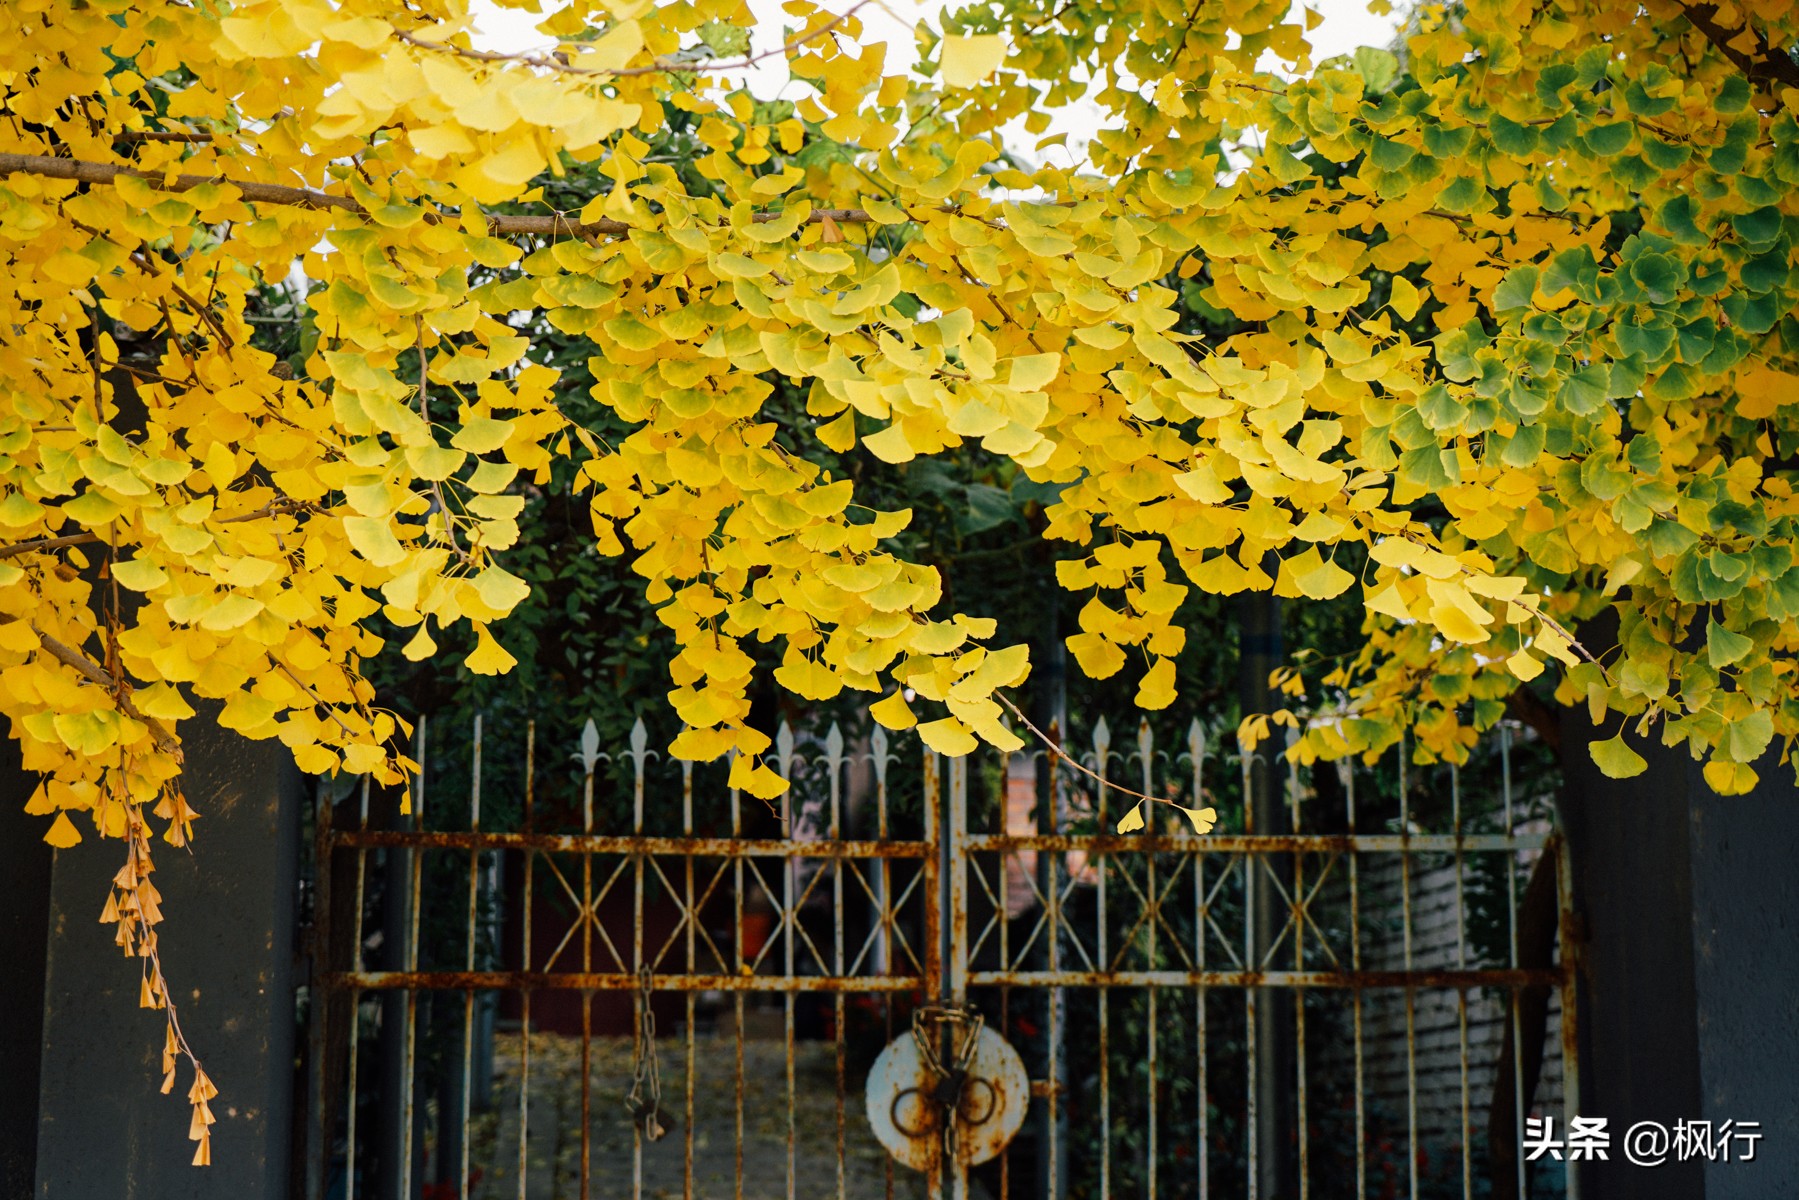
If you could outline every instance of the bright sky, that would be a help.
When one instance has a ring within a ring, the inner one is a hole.
[[[1310,5],[1324,20],[1309,36],[1316,62],[1353,51],[1358,45],[1388,46],[1397,30],[1394,15],[1377,16],[1367,11],[1367,0],[1311,0]],[[946,5],[940,0],[877,0],[861,10],[866,39],[887,42],[886,72],[890,74],[910,67],[918,59],[913,27],[920,18],[934,22]],[[539,49],[549,44],[534,28],[537,16],[515,10],[500,10],[487,0],[473,0],[481,47],[504,51]],[[751,93],[762,99],[797,98],[803,86],[791,83],[782,56],[774,55],[745,72]],[[752,52],[776,50],[782,43],[783,25],[794,20],[781,10],[781,0],[748,0],[760,22],[752,35]],[[1080,142],[1094,135],[1099,115],[1096,107],[1075,105],[1055,114],[1048,134],[1067,133],[1071,142]],[[841,9],[853,0],[829,0],[831,7]],[[1021,131],[1015,144],[1025,146],[1036,140],[1025,141]]]

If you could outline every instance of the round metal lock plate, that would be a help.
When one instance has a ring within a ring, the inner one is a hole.
[[[913,1036],[907,1032],[883,1050],[870,1071],[866,1092],[866,1114],[876,1137],[898,1162],[924,1173],[935,1168],[943,1147],[942,1110],[931,1098],[938,1084],[937,1076],[923,1060]],[[995,1158],[1020,1130],[1029,1106],[1029,1081],[1020,1056],[999,1033],[985,1026],[980,1030],[956,1117],[956,1157],[967,1167]]]

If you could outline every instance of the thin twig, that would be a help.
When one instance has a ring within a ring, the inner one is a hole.
[[[323,708],[332,719],[349,737],[354,738],[355,734],[336,711],[334,706],[323,700],[313,688],[299,677],[288,665],[271,655],[271,660],[288,678],[305,692],[314,702],[316,706]]]
[[[30,552],[46,552],[70,546],[97,542],[101,540],[97,534],[89,532],[33,540],[0,547],[0,560]],[[253,511],[219,519],[220,524],[242,523],[285,512],[311,511],[314,507],[311,503],[283,497]]]
[[[1103,777],[1068,754],[1055,742],[1029,720],[1022,712],[1004,693],[996,691],[994,695],[1025,727],[1042,742],[1049,752],[1053,761],[1060,760],[1076,771],[1092,779],[1102,788],[1112,790],[1140,801],[1148,801],[1179,809],[1184,812],[1205,811],[1192,809],[1166,798],[1154,796],[1132,790]]]
[[[366,216],[368,211],[350,197],[310,189],[233,179],[221,176],[179,175],[172,178],[132,167],[39,155],[0,153],[0,175],[27,174],[104,185],[123,177],[142,178],[166,192],[181,192],[208,185],[226,185],[235,188],[243,200],[255,203],[270,203],[320,210],[335,210]],[[612,218],[583,222],[563,214],[541,216],[483,213],[490,234],[559,237],[624,236],[634,227]],[[805,220],[809,225],[829,219],[839,223],[868,224],[873,218],[863,209],[813,209]],[[435,223],[458,220],[457,216],[426,209],[425,220]],[[751,217],[757,224],[781,220],[783,212],[756,212]]]

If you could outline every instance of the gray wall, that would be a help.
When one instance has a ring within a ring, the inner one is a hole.
[[[1689,767],[1694,952],[1702,1115],[1710,1120],[1760,1120],[1764,1136],[1753,1163],[1711,1163],[1706,1168],[1706,1195],[1712,1200],[1788,1199],[1799,1194],[1799,790],[1793,786],[1793,766],[1764,762],[1761,785],[1749,796],[1722,798],[1707,790],[1694,765]]]
[[[1583,749],[1591,734],[1582,713],[1565,713],[1563,807],[1583,927],[1580,1112],[1608,1118],[1615,1148],[1611,1160],[1585,1171],[1585,1200],[1789,1200],[1799,1193],[1799,890],[1793,867],[1799,859],[1799,796],[1790,766],[1760,762],[1761,784],[1751,796],[1724,798],[1712,793],[1688,753],[1633,738],[1649,769],[1630,781],[1601,777]],[[1680,1119],[1760,1121],[1764,1135],[1753,1163],[1670,1162],[1654,1170],[1630,1165],[1617,1147],[1629,1125],[1644,1119],[1671,1125]]]
[[[4,898],[0,900],[0,1053],[0,1198],[28,1196],[34,1187],[39,1076],[39,1047],[42,1033],[43,987],[53,849],[41,840],[49,820],[28,815],[22,810],[37,781],[20,770],[18,744],[8,736],[0,738],[0,876],[5,882]]]
[[[193,1169],[186,1093],[192,1072],[184,1063],[173,1095],[159,1095],[164,1014],[138,1008],[138,964],[122,957],[112,940],[114,927],[97,923],[109,880],[122,861],[119,844],[88,836],[79,846],[57,853],[49,894],[52,937],[43,994],[42,1069],[35,1191],[40,1200],[248,1200],[286,1195],[294,1071],[293,942],[300,782],[279,742],[249,742],[201,718],[183,723],[187,796],[200,814],[191,851],[156,842],[156,882],[164,900],[159,951],[185,1034],[216,1085],[211,1169]]]

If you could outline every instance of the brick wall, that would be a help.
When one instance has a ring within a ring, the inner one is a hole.
[[[1461,1003],[1456,991],[1418,990],[1412,1010],[1413,1050],[1408,1062],[1405,992],[1378,989],[1363,994],[1364,1103],[1367,1107],[1371,1140],[1382,1136],[1403,1147],[1408,1129],[1408,1080],[1415,1072],[1418,1140],[1422,1175],[1459,1181],[1464,1068]],[[1463,904],[1458,908],[1457,868],[1452,856],[1412,856],[1410,875],[1412,969],[1458,967],[1458,935],[1469,928],[1470,865],[1463,863]],[[1505,992],[1471,990],[1466,997],[1466,1066],[1468,1137],[1476,1179],[1485,1176],[1487,1121],[1507,1017]],[[1363,968],[1369,970],[1397,970],[1405,968],[1404,883],[1399,855],[1365,855],[1359,866]],[[1562,1083],[1558,1001],[1552,996],[1541,1080],[1529,1111],[1560,1114]],[[1333,1039],[1322,1046],[1320,1068],[1344,1078],[1353,1072],[1354,1039]],[[1526,850],[1517,855],[1519,895],[1538,852]],[[1465,950],[1467,966],[1506,966],[1505,962],[1481,962],[1474,939],[1468,939]]]

